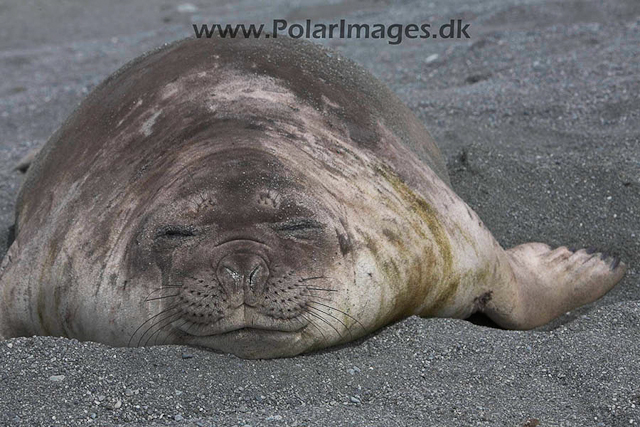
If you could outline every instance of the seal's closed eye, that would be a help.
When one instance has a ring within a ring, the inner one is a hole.
[[[272,224],[271,227],[274,231],[282,237],[289,238],[291,237],[305,239],[313,239],[314,237],[318,237],[319,233],[325,228],[325,224],[309,218],[292,218],[278,223]]]
[[[176,239],[195,236],[197,234],[196,230],[193,226],[171,225],[161,226],[156,232],[155,235],[155,239]]]
[[[315,230],[319,230],[324,229],[325,225],[315,220],[306,218],[294,218],[271,225],[275,231],[290,232],[300,231]]]

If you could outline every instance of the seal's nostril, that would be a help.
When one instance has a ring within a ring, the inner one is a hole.
[[[259,264],[251,273],[249,277],[249,283],[252,288],[254,288],[253,287],[259,279],[259,275],[261,268],[261,267]]]
[[[227,295],[238,294],[244,294],[245,304],[249,294],[255,294],[262,293],[267,280],[269,276],[269,270],[263,257],[253,253],[243,252],[235,252],[224,257],[218,264],[217,273],[218,280]]]
[[[236,271],[232,269],[227,266],[224,266],[224,270],[229,274],[234,281],[237,281],[242,279],[241,274]]]

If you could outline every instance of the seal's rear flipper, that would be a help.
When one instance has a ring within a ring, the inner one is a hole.
[[[600,298],[621,280],[627,268],[618,258],[590,249],[583,249],[575,251],[562,247],[551,249],[548,245],[540,243],[526,243],[510,249],[506,253],[513,273],[509,280],[511,284],[501,287],[492,296],[483,311],[493,320],[501,326],[513,329],[530,329],[544,324],[566,312]]]
[[[14,169],[23,173],[26,173],[30,166],[33,162],[40,151],[41,147],[39,147],[29,151],[16,165]]]

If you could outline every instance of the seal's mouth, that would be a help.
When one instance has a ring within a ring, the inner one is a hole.
[[[231,337],[235,334],[248,335],[259,335],[263,336],[271,334],[285,334],[298,333],[305,329],[308,325],[306,321],[294,319],[282,320],[278,321],[271,319],[267,322],[235,322],[224,319],[211,324],[199,323],[183,319],[172,322],[172,326],[176,329],[187,335],[198,337]]]
[[[183,333],[183,343],[212,350],[235,354],[237,356],[245,358],[267,358],[298,354],[303,349],[299,347],[305,340],[305,330],[307,325],[298,324],[295,328],[288,324],[284,323],[267,327],[263,325],[256,325],[238,324],[221,328],[214,325],[195,326],[187,323],[174,325],[174,327]]]

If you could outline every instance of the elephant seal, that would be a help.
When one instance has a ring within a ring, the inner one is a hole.
[[[291,39],[211,39],[185,39],[147,54],[126,65],[99,85],[43,147],[28,171],[17,201],[15,238],[2,262],[0,276],[0,336],[54,335],[121,346],[186,343],[253,359],[290,356],[350,341],[409,315],[465,318],[476,312],[484,313],[503,328],[534,328],[573,308],[600,298],[624,276],[625,266],[614,258],[587,250],[552,249],[543,243],[528,243],[504,251],[476,214],[452,191],[441,153],[421,122],[388,89],[357,64],[317,45]]]

